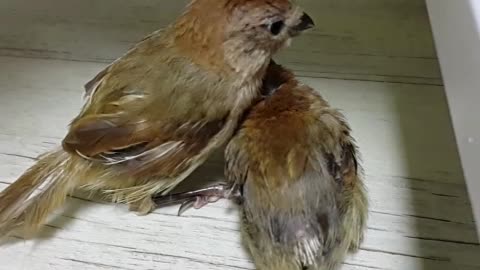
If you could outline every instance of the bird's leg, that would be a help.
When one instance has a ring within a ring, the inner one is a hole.
[[[158,208],[164,206],[181,203],[178,213],[180,215],[187,210],[192,207],[196,209],[199,209],[206,205],[217,201],[223,198],[226,199],[237,199],[241,196],[239,190],[234,186],[223,184],[218,184],[211,186],[207,187],[196,190],[184,192],[165,195],[157,195],[152,198]]]

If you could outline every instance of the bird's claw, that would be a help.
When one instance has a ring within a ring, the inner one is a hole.
[[[193,207],[195,209],[199,209],[210,203],[214,203],[223,198],[230,199],[240,196],[234,186],[230,186],[225,184],[218,184],[216,185],[196,190],[166,195],[159,195],[152,198],[158,208],[159,207],[179,203],[181,203],[177,214],[179,216],[189,209]]]
[[[179,208],[177,215],[179,216],[182,214],[187,210],[193,207],[195,209],[199,209],[210,203],[213,203],[222,198],[218,196],[203,196],[199,195],[194,198],[189,199],[183,202]]]
[[[182,203],[178,210],[177,215],[180,216],[187,210],[191,208],[195,203],[197,199],[197,198],[193,199],[190,199]]]

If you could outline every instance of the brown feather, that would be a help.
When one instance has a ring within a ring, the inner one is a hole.
[[[337,269],[347,253],[356,251],[360,245],[366,225],[368,203],[362,181],[362,172],[357,160],[358,153],[348,125],[340,112],[332,107],[310,87],[303,85],[295,79],[291,72],[272,62],[264,80],[264,93],[266,97],[250,109],[239,129],[226,148],[226,166],[225,170],[227,181],[242,186],[242,232],[245,242],[250,250],[257,268],[268,270],[285,270],[308,269],[314,270]]]
[[[85,96],[89,97],[88,96],[92,95],[95,90],[99,85],[102,80],[107,73],[110,66],[108,66],[99,72],[94,78],[87,82],[84,86],[85,92]]]
[[[0,205],[7,205],[0,213],[0,235],[9,230],[24,208],[28,210],[23,217],[25,228],[37,228],[55,208],[62,205],[68,193],[77,188],[103,191],[112,201],[128,203],[140,213],[145,214],[152,210],[153,204],[150,198],[153,194],[168,192],[205,161],[212,152],[227,142],[232,136],[243,113],[259,95],[259,88],[271,56],[285,46],[304,22],[303,12],[297,7],[292,7],[288,0],[277,0],[274,6],[270,0],[193,0],[184,13],[171,25],[164,30],[154,32],[135,45],[124,55],[113,62],[85,84],[86,101],[80,113],[72,121],[67,135],[62,142],[63,149],[40,161],[16,183],[0,194]],[[274,35],[268,28],[274,18],[283,18],[285,26],[283,31]],[[30,199],[26,197],[34,192],[40,183],[46,183],[46,189]],[[57,157],[61,157],[61,163],[56,163]]]
[[[298,82],[291,72],[272,62],[264,79],[263,100],[253,106],[244,116],[243,121],[225,150],[225,167],[226,185],[216,186],[165,196],[156,196],[155,200],[160,206],[175,202],[183,202],[180,212],[195,197],[196,203],[220,197],[233,199],[239,204],[242,211],[241,229],[243,238],[252,255],[257,268],[265,270],[333,270],[339,268],[347,253],[357,251],[362,241],[366,226],[368,203],[363,184],[361,167],[357,161],[358,153],[347,122],[339,111],[330,107],[326,101],[312,89]]]
[[[1,204],[0,211],[0,238],[4,237],[19,225],[23,225],[26,233],[34,232],[39,224],[43,222],[46,218],[51,209],[55,208],[62,203],[69,191],[67,182],[61,176],[68,160],[68,155],[61,150],[46,154],[40,157],[38,162],[28,170],[16,181],[0,193],[0,200]],[[33,195],[40,187],[41,189],[38,194]]]

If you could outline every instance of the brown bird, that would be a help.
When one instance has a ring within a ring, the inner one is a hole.
[[[192,203],[197,208],[223,197],[237,200],[242,211],[241,224],[242,237],[253,258],[258,270],[330,270],[337,269],[347,254],[358,250],[366,226],[368,203],[357,158],[357,149],[344,116],[330,105],[311,88],[298,82],[292,73],[272,61],[264,81],[264,98],[250,110],[236,133],[227,146],[225,153],[226,164],[225,171],[227,183],[189,192],[156,197],[156,202],[161,206],[174,202],[183,202],[181,210]]]
[[[215,150],[230,139],[242,114],[258,95],[263,76],[272,55],[288,44],[291,38],[314,25],[312,19],[297,6],[285,0],[193,0],[179,18],[164,30],[152,33],[98,74],[93,80],[86,84],[86,103],[80,113],[73,121],[60,149],[47,153],[15,182],[0,194],[0,236],[4,236],[14,228],[22,225],[27,236],[37,230],[53,210],[64,204],[66,197],[78,188],[91,191],[102,190],[112,201],[129,203],[132,210],[145,214],[153,209],[152,195],[161,192],[166,193],[183,180]],[[40,187],[40,193],[32,195]]]

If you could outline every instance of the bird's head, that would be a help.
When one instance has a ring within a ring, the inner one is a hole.
[[[183,48],[200,64],[208,67],[230,72],[240,73],[247,77],[257,74],[260,69],[264,71],[272,56],[282,48],[289,45],[291,38],[314,26],[312,18],[299,7],[288,0],[193,0],[176,23],[174,27],[177,45]]]

